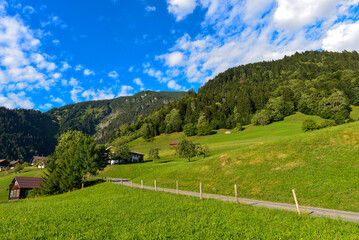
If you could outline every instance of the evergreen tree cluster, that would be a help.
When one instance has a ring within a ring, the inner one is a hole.
[[[10,110],[0,106],[0,159],[16,160],[25,161],[30,161],[33,155],[42,155],[46,156],[52,153],[57,143],[55,135],[58,131],[58,124],[50,117],[43,114],[39,111],[22,109]]]
[[[333,120],[338,125],[348,120],[350,111],[350,105],[359,105],[359,55],[356,51],[350,52],[345,51],[341,53],[322,51],[308,51],[303,53],[298,53],[280,60],[255,63],[232,68],[220,74],[200,88],[198,92],[190,91],[177,102],[173,102],[153,112],[146,118],[141,117],[131,130],[135,131],[144,126],[142,134],[147,139],[162,133],[178,132],[184,130],[187,136],[211,134],[211,130],[222,128],[231,129],[251,123],[258,125],[264,125],[281,120],[297,111],[310,115],[317,115],[323,118]]]

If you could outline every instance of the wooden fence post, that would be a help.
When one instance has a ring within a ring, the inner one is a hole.
[[[203,198],[202,193],[202,183],[200,183],[200,199],[202,199]]]
[[[143,180],[141,180],[141,189],[143,189]]]
[[[154,180],[154,191],[157,191],[157,182],[158,181]]]
[[[238,202],[238,194],[237,185],[236,184],[234,185],[235,191],[235,200],[237,204]]]
[[[123,185],[123,179],[121,177],[121,185]]]
[[[295,191],[293,188],[292,191],[295,202],[298,214],[301,215],[301,213],[298,202]]]
[[[177,194],[179,194],[179,188],[178,181],[176,181],[176,186]]]
[[[133,181],[131,179],[131,188],[133,188]]]

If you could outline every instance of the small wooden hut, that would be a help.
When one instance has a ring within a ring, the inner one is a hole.
[[[42,183],[42,178],[40,177],[23,177],[15,176],[11,183],[9,187],[10,191],[9,192],[8,200],[12,200],[23,199],[27,197],[28,193],[29,190],[36,189],[40,188]]]

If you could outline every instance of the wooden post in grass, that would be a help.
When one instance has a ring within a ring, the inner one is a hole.
[[[301,213],[298,202],[295,191],[293,188],[292,191],[295,202],[298,214],[301,215]]]
[[[178,181],[176,181],[176,188],[177,192],[176,190],[177,194],[179,194],[179,188]]]
[[[133,188],[133,181],[131,179],[131,188]]]
[[[157,182],[158,181],[154,180],[154,190],[157,191]]]
[[[141,189],[143,189],[143,180],[141,180]]]
[[[121,185],[123,185],[123,179],[121,177]]]
[[[200,183],[200,199],[202,199],[203,198],[202,193],[202,183]]]
[[[234,185],[235,191],[235,200],[237,204],[238,202],[238,194],[237,185],[236,184]]]

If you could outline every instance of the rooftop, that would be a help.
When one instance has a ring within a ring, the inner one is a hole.
[[[40,177],[23,177],[15,176],[14,178],[17,182],[18,183],[20,188],[40,188],[40,187],[42,183],[42,178]]]

